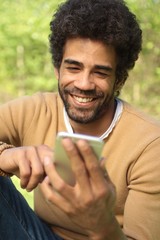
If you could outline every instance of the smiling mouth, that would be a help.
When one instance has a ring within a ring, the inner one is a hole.
[[[75,96],[72,95],[73,98],[80,103],[84,103],[93,102],[91,101],[95,100],[95,98],[91,98],[87,97],[89,98],[85,97],[81,97]]]

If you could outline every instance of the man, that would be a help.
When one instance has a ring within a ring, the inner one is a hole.
[[[128,71],[133,68],[141,48],[141,31],[135,17],[129,10],[123,1],[115,0],[68,0],[58,9],[51,23],[50,45],[56,76],[58,80],[59,94],[53,93],[39,93],[32,96],[26,96],[0,106],[0,138],[1,142],[0,151],[0,171],[1,175],[0,182],[0,239],[68,239],[77,240],[81,239],[100,240],[134,239],[139,240],[159,240],[160,204],[160,179],[159,175],[160,161],[160,124],[136,110],[128,104],[117,97],[128,76]],[[68,185],[58,174],[56,170],[56,160],[54,156],[54,149],[56,134],[61,131],[65,131],[97,136],[104,140],[105,144],[102,153],[102,158],[100,162],[87,142],[82,140],[78,142],[76,147],[67,137],[63,141],[64,147],[69,157],[71,166],[76,178],[75,186]],[[23,198],[16,190],[8,177],[13,174],[20,178],[21,187],[29,191],[34,190],[35,213],[30,209]]]

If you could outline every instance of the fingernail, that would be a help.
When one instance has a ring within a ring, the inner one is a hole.
[[[33,189],[26,189],[29,194],[32,190]]]
[[[49,177],[47,175],[44,180],[46,183],[49,183]]]
[[[50,159],[47,155],[46,157],[45,155],[44,160],[43,162],[45,166],[49,164],[50,164]]]

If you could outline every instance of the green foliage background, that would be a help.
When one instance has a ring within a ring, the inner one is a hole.
[[[142,52],[138,61],[137,62],[135,67],[133,71],[131,71],[130,76],[122,92],[122,97],[129,101],[131,103],[141,108],[145,111],[149,113],[159,119],[160,117],[160,40],[159,42],[160,36],[160,30],[159,32],[160,24],[160,19],[159,15],[160,5],[160,0],[127,0],[126,2],[128,5],[136,15],[140,23],[141,28],[143,31],[143,47]]]
[[[0,17],[1,21],[0,26],[0,62],[1,66],[0,75],[0,103],[21,95],[28,94],[38,91],[54,91],[58,87],[54,77],[54,73],[48,46],[49,24],[53,14],[57,6],[62,1],[54,0],[39,0],[35,1],[29,0],[0,0]],[[159,105],[160,99],[160,46],[160,30],[159,32],[160,24],[159,10],[160,8],[160,0],[126,0],[126,3],[137,16],[143,31],[143,50],[134,70],[130,72],[130,76],[122,92],[121,97],[145,110],[155,116],[160,118],[160,109]]]
[[[0,84],[0,103],[2,103],[16,97],[26,94],[31,94],[37,91],[55,91],[57,87],[48,47],[49,24],[53,14],[57,6],[61,1],[57,0],[0,0]],[[121,97],[126,100],[158,118],[160,117],[160,33],[160,19],[159,14],[160,4],[160,0],[126,0],[126,3],[137,16],[143,31],[143,49],[135,68],[131,73],[121,93]]]

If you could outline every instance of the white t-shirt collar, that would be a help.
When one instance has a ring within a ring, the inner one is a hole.
[[[113,120],[112,121],[109,127],[100,137],[101,140],[102,138],[102,140],[106,138],[112,131],[118,121],[121,116],[123,109],[123,104],[121,100],[117,98],[116,97],[117,104],[116,109]],[[65,107],[63,110],[64,119],[66,128],[69,133],[73,133],[73,130],[69,121],[68,115],[67,114],[65,110]]]

